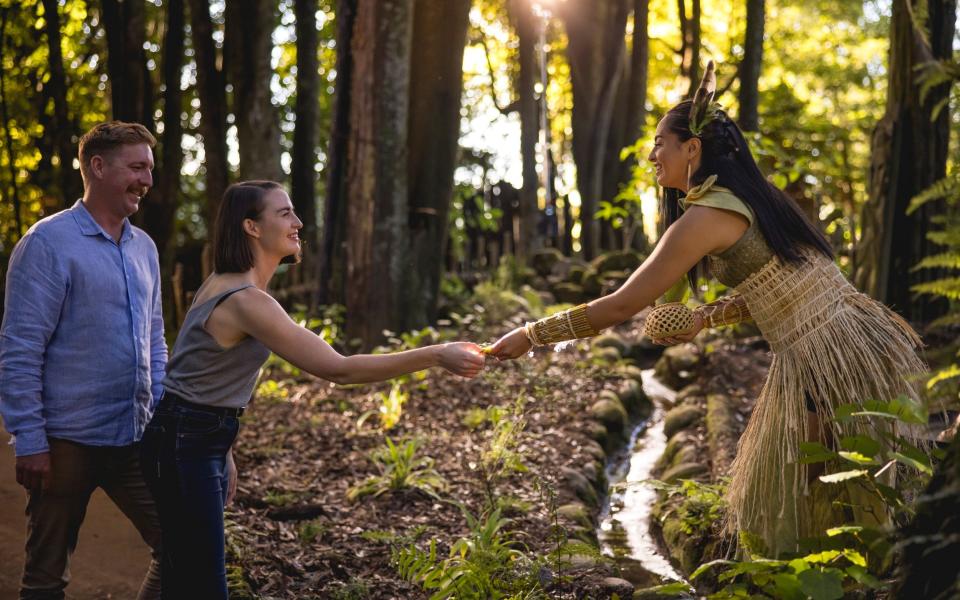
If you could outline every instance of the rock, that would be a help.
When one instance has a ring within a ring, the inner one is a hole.
[[[602,562],[599,556],[594,556],[582,554],[573,554],[568,557],[564,557],[562,559],[570,570],[577,571],[590,569],[598,566]]]
[[[703,410],[696,406],[686,405],[682,405],[668,411],[664,417],[664,433],[668,440],[676,433],[693,425],[699,421],[703,415]]]
[[[692,384],[685,387],[675,395],[675,404],[678,405],[687,403],[688,399],[692,399],[691,404],[698,404],[702,401],[704,394],[702,387],[697,384]]]
[[[642,369],[634,365],[624,365],[617,368],[617,373],[621,374],[623,377],[642,383]]]
[[[580,503],[568,503],[557,508],[557,515],[578,526],[588,529],[592,529],[594,524],[586,506]]]
[[[661,476],[661,480],[667,483],[674,483],[681,479],[690,479],[708,472],[708,468],[703,464],[691,462],[680,463],[666,470]]]
[[[575,264],[571,266],[567,275],[567,279],[569,283],[578,284],[578,285],[582,283],[584,276],[587,271],[587,267],[580,265]]]
[[[569,282],[555,284],[552,289],[557,301],[561,303],[578,304],[587,299],[584,289],[578,284]]]
[[[739,425],[736,415],[736,410],[730,398],[721,394],[712,394],[707,397],[707,411],[706,416],[707,436],[710,452],[713,477],[718,478],[726,474],[736,454],[737,444],[739,437]]]
[[[682,531],[680,517],[674,516],[665,521],[662,528],[663,538],[670,555],[680,567],[682,573],[691,573],[699,565],[703,551],[701,540],[689,536]]]
[[[606,459],[606,454],[601,445],[595,441],[591,439],[582,444],[583,450],[590,456],[596,460],[604,463]]]
[[[693,441],[690,433],[686,431],[681,431],[672,437],[667,443],[662,454],[657,460],[655,467],[656,472],[662,472],[677,464],[676,457],[681,454],[681,450],[692,445]]]
[[[644,391],[640,382],[633,379],[629,379],[621,384],[618,389],[618,395],[622,403],[631,417],[645,417],[652,413],[653,405],[651,401]]]
[[[605,253],[597,257],[591,261],[590,267],[598,272],[613,271],[633,271],[643,262],[644,258],[640,253],[630,250],[625,251],[617,251]]]
[[[591,268],[590,267],[584,274],[580,283],[585,293],[592,298],[600,295],[602,288],[602,281],[598,272]]]
[[[590,420],[585,427],[585,433],[595,442],[601,446],[601,448],[607,448],[609,434],[606,427],[601,423],[595,420]]]
[[[648,362],[657,358],[662,355],[665,347],[654,343],[647,335],[642,335],[632,343],[624,356],[643,364],[648,364]]]
[[[568,539],[580,541],[586,544],[597,546],[599,543],[597,536],[596,531],[593,527],[570,526],[565,528],[565,531]]]
[[[559,262],[565,259],[562,253],[557,248],[541,248],[532,253],[530,259],[530,264],[537,274],[545,277],[551,273],[554,266]]]
[[[622,358],[620,353],[617,348],[611,347],[596,347],[592,349],[592,354],[599,360],[610,362],[617,362]]]
[[[627,413],[618,399],[616,401],[606,398],[597,401],[591,408],[591,414],[595,420],[603,424],[609,434],[616,436],[622,434],[628,421]]]
[[[696,346],[691,343],[668,347],[655,365],[655,373],[662,382],[672,388],[678,390],[690,383],[696,378],[696,371],[701,362],[702,358]]]
[[[614,594],[618,595],[621,599],[626,600],[632,597],[634,590],[634,586],[630,582],[620,578],[612,577],[605,577],[600,583],[602,591],[612,596]]]
[[[595,337],[591,341],[591,347],[596,348],[615,348],[621,356],[623,355],[627,349],[628,345],[622,337],[613,333],[607,332]]]
[[[618,289],[628,279],[632,272],[624,270],[626,271],[606,271],[601,273],[600,278],[602,286],[601,289],[601,294],[606,295]]]
[[[567,484],[569,490],[589,507],[596,508],[600,505],[596,490],[587,478],[580,472],[571,468],[567,467],[560,471]]]

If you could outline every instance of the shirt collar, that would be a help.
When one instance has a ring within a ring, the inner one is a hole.
[[[111,241],[115,241],[94,219],[85,206],[82,199],[78,199],[71,209],[73,215],[83,235],[91,236],[102,235]],[[121,243],[132,239],[133,235],[133,231],[128,219],[124,219],[120,239]]]

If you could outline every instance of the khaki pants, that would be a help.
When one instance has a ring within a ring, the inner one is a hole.
[[[91,494],[98,487],[102,488],[123,513],[129,518],[151,549],[153,559],[141,587],[138,599],[143,600],[159,598],[160,525],[154,502],[141,473],[138,444],[122,447],[103,447],[87,446],[63,440],[50,439],[51,477],[47,491],[28,493],[26,512],[27,522],[26,559],[20,594],[21,600],[48,599],[63,599],[65,588],[70,580],[69,560],[77,545],[78,535]]]

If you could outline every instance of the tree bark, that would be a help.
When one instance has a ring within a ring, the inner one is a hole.
[[[102,0],[102,14],[108,49],[108,69],[110,81],[112,117],[117,120],[140,123],[153,132],[153,92],[144,49],[145,33],[145,17],[142,2],[110,0]],[[56,0],[44,0],[55,4]]]
[[[351,47],[357,12],[357,0],[338,0],[335,13],[337,26],[336,41],[336,75],[331,133],[327,155],[326,172],[327,180],[324,210],[324,231],[320,249],[318,295],[318,304],[345,304],[347,207],[346,171],[348,142],[350,131],[351,92],[354,66]]]
[[[692,97],[700,83],[700,52],[702,44],[701,29],[701,0],[692,0],[691,15],[687,16],[686,0],[678,0],[678,10],[681,32],[682,43],[681,50],[681,73],[689,79],[688,97]]]
[[[184,30],[185,20],[183,0],[167,0],[166,5],[166,18],[162,60],[162,69],[164,86],[163,97],[163,133],[160,143],[160,159],[155,173],[157,193],[146,200],[142,207],[144,228],[156,244],[165,273],[170,274],[172,267],[170,260],[172,256],[170,242],[174,228],[175,213],[180,201],[181,170],[183,162],[182,140],[183,128],[181,117],[183,110],[183,95],[180,86],[184,58],[185,42]]]
[[[23,235],[23,227],[19,189],[16,178],[16,170],[14,149],[12,136],[10,128],[11,122],[7,104],[6,83],[4,70],[0,68],[0,108],[4,129],[4,138],[6,145],[6,152],[9,171],[13,207],[17,239]],[[0,9],[0,64],[2,64],[6,47],[6,30],[9,7],[5,6]],[[5,273],[5,266],[3,272]]]
[[[212,233],[219,205],[228,183],[229,175],[227,160],[226,133],[226,98],[223,72],[218,64],[217,52],[213,38],[213,26],[208,3],[203,0],[188,0],[194,51],[198,74],[197,83],[201,114],[199,129],[203,144],[205,157],[206,207],[205,214],[208,232]]]
[[[933,107],[949,93],[949,84],[933,88],[924,102],[920,102],[915,66],[932,59],[939,60],[951,57],[956,15],[956,0],[932,0],[928,1],[929,47],[913,25],[907,0],[897,0],[893,3],[887,104],[885,114],[874,131],[871,148],[870,197],[862,216],[862,238],[858,249],[854,280],[858,287],[895,309],[908,319],[924,322],[945,314],[949,304],[942,300],[913,296],[910,286],[942,277],[944,273],[931,270],[911,272],[912,266],[938,249],[926,237],[933,217],[944,212],[944,200],[929,203],[908,216],[906,210],[911,198],[945,175],[949,135],[949,110],[943,110],[935,121],[930,120]]]
[[[312,257],[317,254],[316,178],[319,108],[319,89],[320,83],[318,57],[318,38],[316,14],[318,7],[318,0],[295,0],[296,22],[297,79],[295,104],[296,126],[293,135],[291,170],[291,200],[304,225],[299,235],[305,244],[305,255]],[[301,268],[306,271],[314,265],[308,260]]]
[[[236,124],[239,149],[239,169],[238,176],[240,180],[264,179],[281,182],[286,179],[280,163],[281,151],[279,121],[276,108],[272,103],[271,80],[274,74],[271,65],[272,35],[277,19],[275,0],[233,0],[226,2],[224,52],[227,76],[232,87],[233,112]]]
[[[740,85],[738,99],[739,108],[738,123],[741,129],[745,131],[759,131],[758,111],[759,99],[758,84],[762,66],[765,11],[765,0],[747,0],[747,7],[746,28],[743,59],[739,67],[739,77]]]
[[[624,34],[628,11],[626,0],[604,0],[593,4],[569,3],[560,5],[559,10],[568,34],[568,54],[573,92],[572,141],[574,159],[577,166],[577,184],[581,199],[581,247],[585,258],[590,259],[596,254],[598,242],[598,225],[594,217],[598,200],[602,193],[603,169],[614,106],[622,72],[621,63],[624,51]]]
[[[61,46],[60,21],[57,0],[43,0],[44,12],[49,58],[50,79],[45,88],[53,99],[54,107],[54,117],[51,131],[55,150],[59,161],[58,170],[59,187],[62,197],[60,206],[65,206],[82,195],[79,174],[73,167],[74,150],[72,142],[73,127],[68,117],[67,104],[67,86]]]
[[[347,225],[349,233],[347,241],[346,329],[349,339],[359,338],[367,348],[381,340],[385,329],[397,329],[402,322],[404,273],[409,270],[407,140],[413,0],[359,0],[350,52],[354,60],[351,87],[350,130],[347,153]]]
[[[539,213],[538,206],[538,195],[539,183],[536,167],[536,146],[539,136],[539,112],[537,98],[534,88],[539,69],[537,60],[536,47],[538,41],[537,20],[529,0],[511,0],[508,6],[518,38],[518,51],[519,73],[516,83],[516,94],[520,117],[521,131],[522,185],[520,192],[518,258],[524,262],[535,245],[536,228]]]
[[[448,229],[449,212],[453,191],[453,177],[457,157],[463,75],[462,68],[471,0],[448,0],[442,3],[431,0],[414,0],[413,37],[418,42],[412,47],[411,60],[408,154],[409,191],[410,263],[416,267],[407,270],[409,278],[404,287],[408,292],[402,312],[402,328],[419,329],[435,321]],[[536,174],[534,170],[533,193],[534,208],[536,200]],[[534,102],[531,81],[529,90],[530,102]],[[525,182],[528,175],[526,161],[524,165]]]

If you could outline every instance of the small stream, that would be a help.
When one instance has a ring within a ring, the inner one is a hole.
[[[673,567],[661,550],[656,538],[651,531],[651,514],[657,492],[652,487],[639,482],[651,478],[651,473],[667,442],[663,429],[664,403],[672,403],[675,393],[655,378],[653,369],[643,370],[642,387],[653,403],[654,410],[651,416],[637,425],[632,432],[630,440],[622,454],[614,456],[607,468],[607,474],[612,490],[601,512],[598,536],[603,554],[614,558],[621,568],[623,577],[638,586],[647,586],[685,580]]]

